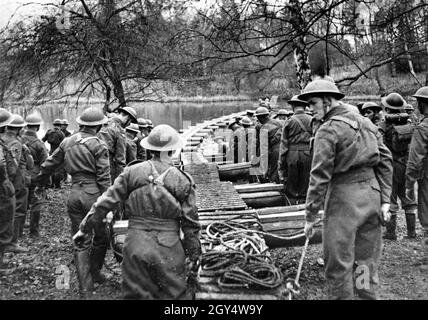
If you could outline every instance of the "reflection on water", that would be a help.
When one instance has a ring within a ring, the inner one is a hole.
[[[147,118],[151,119],[154,125],[161,124],[168,124],[178,130],[185,129],[189,126],[201,122],[248,109],[253,109],[257,108],[257,102],[249,101],[238,101],[234,102],[196,103],[159,103],[153,102],[128,104],[136,110],[138,117]],[[57,118],[69,120],[69,131],[73,131],[77,130],[76,118],[84,109],[94,106],[102,108],[102,103],[94,103],[82,105],[77,108],[72,105],[68,105],[57,103],[48,103],[43,105],[35,107],[29,107],[24,105],[11,107],[11,112],[20,114],[25,117],[28,113],[37,113],[42,117],[43,121],[39,135],[43,135],[52,125],[53,120]]]
[[[178,130],[185,129],[189,126],[201,122],[248,109],[256,109],[259,103],[255,101],[234,101],[232,102],[218,102],[188,103],[184,102],[178,103],[159,103],[155,102],[137,103],[131,103],[128,105],[136,109],[138,117],[147,118],[151,119],[155,125],[160,124],[168,124]],[[14,113],[18,113],[24,117],[33,112],[38,113],[44,121],[38,136],[43,136],[46,131],[52,127],[53,120],[57,118],[68,120],[70,124],[68,130],[72,132],[77,130],[78,126],[75,121],[78,115],[86,108],[95,106],[101,108],[103,104],[100,102],[89,102],[91,103],[82,104],[77,107],[73,104],[57,103],[48,103],[34,107],[23,105],[13,106],[9,109]],[[278,100],[278,108],[288,108],[285,101]],[[355,101],[346,101],[352,103]]]

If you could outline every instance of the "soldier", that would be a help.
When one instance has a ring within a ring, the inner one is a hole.
[[[137,147],[137,159],[139,160],[143,160],[143,161],[147,160],[146,152],[145,150],[140,144],[140,143],[144,137],[145,138],[146,136],[144,132],[147,127],[146,119],[141,118],[136,119],[138,120],[139,133],[137,135],[137,139],[136,143]]]
[[[297,99],[297,95],[287,102],[293,107],[294,115],[285,124],[282,130],[279,155],[278,171],[280,182],[284,183],[286,194],[289,198],[295,204],[305,200],[308,187],[311,165],[311,159],[310,142],[312,135],[312,126],[311,128],[312,117],[304,113],[308,102]]]
[[[38,115],[29,115],[25,120],[27,124],[27,129],[22,136],[22,141],[29,149],[34,161],[34,166],[30,173],[31,175],[31,183],[29,188],[28,201],[28,206],[30,210],[30,237],[37,238],[40,236],[39,227],[40,216],[43,204],[42,193],[37,194],[35,193],[36,187],[35,180],[40,171],[40,166],[48,158],[48,153],[44,144],[37,136],[37,132],[39,131],[42,120]]]
[[[147,136],[149,135],[153,128],[153,124],[151,120],[149,119],[146,120],[147,124]]]
[[[263,130],[267,131],[268,145],[268,166],[266,174],[267,180],[270,182],[279,183],[278,169],[278,165],[279,147],[281,137],[282,129],[282,124],[279,120],[271,119],[269,116],[269,110],[264,107],[259,107],[256,111],[255,115],[259,122],[256,127],[257,135],[257,147],[260,151],[261,143],[265,143],[261,141],[261,134]]]
[[[4,261],[4,254],[6,250],[12,243],[14,218],[16,206],[15,191],[14,187],[10,179],[16,175],[17,167],[17,163],[9,149],[2,139],[0,134],[0,219],[1,220],[0,227],[0,272],[8,272],[12,271]],[[13,116],[6,110],[0,107],[0,133],[3,133],[6,126],[12,122]]]
[[[69,125],[69,123],[67,119],[62,119],[61,130],[63,132],[65,137],[69,137],[71,134],[72,133],[67,130],[67,129]]]
[[[27,125],[21,116],[15,114],[11,123],[6,128],[6,130],[2,137],[18,164],[18,168],[15,176],[11,180],[15,189],[16,207],[14,221],[14,229],[12,243],[6,250],[7,251],[15,252],[19,253],[24,252],[28,252],[28,249],[18,245],[18,238],[22,235],[25,222],[27,207],[28,209],[28,197],[29,177],[27,174],[27,170],[31,170],[34,163],[30,153],[27,147],[23,145],[19,137],[21,129]]]
[[[125,130],[126,132],[126,164],[128,164],[133,161],[137,159],[137,154],[136,137],[139,132],[140,132],[139,129],[138,125],[134,123],[127,126]]]
[[[309,239],[312,235],[316,216],[324,207],[323,240],[325,270],[329,299],[353,299],[354,293],[353,269],[357,264],[369,273],[370,282],[368,286],[356,286],[356,292],[360,298],[375,299],[378,283],[378,266],[381,250],[381,221],[387,221],[389,217],[389,205],[392,181],[392,156],[387,147],[383,144],[382,137],[377,128],[369,120],[354,112],[340,101],[344,96],[332,82],[324,80],[316,80],[307,85],[298,99],[307,101],[314,112],[314,117],[323,121],[315,136],[311,173],[306,202],[306,216],[305,233]]]
[[[61,129],[62,123],[62,119],[55,119],[53,123],[54,128],[47,131],[45,135],[42,139],[43,143],[47,141],[50,145],[49,155],[52,155],[55,150],[59,147],[60,143],[64,140],[65,136]],[[51,179],[51,183],[50,187],[55,188],[61,188],[61,181],[64,177],[64,173],[62,168],[58,168],[55,172],[52,173]]]
[[[248,131],[253,127],[253,123],[250,118],[245,116],[239,121],[240,127],[234,131],[232,136],[229,142],[229,148],[230,152],[233,152],[234,163],[250,162],[249,147],[251,133]]]
[[[409,118],[410,122],[416,126],[418,125],[420,121],[418,117],[415,113],[414,110],[415,110],[413,106],[411,104],[407,103],[405,107],[405,112],[409,114]]]
[[[103,127],[97,136],[104,141],[109,149],[110,170],[111,178],[112,183],[123,170],[126,165],[126,147],[125,128],[131,123],[137,123],[136,111],[130,107],[118,108],[117,109],[118,114],[108,120],[108,125]]]
[[[409,156],[406,169],[406,194],[409,199],[414,195],[414,185],[417,180],[418,184],[418,215],[420,223],[423,229],[423,246],[422,271],[428,271],[428,169],[428,159],[427,155],[428,147],[428,87],[423,87],[418,90],[414,96],[417,100],[418,104],[418,108],[423,117],[419,125],[415,128],[410,145]]]
[[[186,282],[185,257],[189,259],[190,265],[197,266],[197,262],[201,253],[201,246],[199,237],[200,227],[196,206],[195,189],[192,177],[173,166],[171,157],[174,150],[182,147],[182,142],[177,132],[168,125],[158,125],[142,142],[142,146],[153,153],[152,160],[135,164],[126,168],[113,184],[97,201],[92,207],[87,217],[82,223],[80,228],[83,233],[87,233],[94,226],[101,225],[104,218],[118,203],[125,202],[126,215],[129,216],[129,227],[123,250],[122,275],[122,291],[125,299],[176,299],[189,298],[186,292]],[[183,234],[183,238],[180,242],[180,228]]]
[[[294,113],[290,110],[280,109],[277,114],[278,115],[275,115],[274,119],[276,119],[280,121],[282,121],[283,125]]]
[[[407,228],[407,238],[416,238],[416,233],[415,228],[417,208],[415,197],[408,198],[405,193],[405,171],[408,158],[409,146],[414,128],[414,126],[408,122],[409,116],[403,111],[406,104],[402,96],[397,93],[392,93],[381,100],[386,112],[385,120],[379,124],[379,129],[384,137],[384,143],[392,153],[393,159],[393,184],[391,198],[391,220],[387,225],[386,232],[384,236],[385,239],[393,240],[397,240],[396,229],[396,222],[397,212],[399,211],[398,198],[401,200],[401,205],[405,213]]]
[[[382,119],[380,112],[382,111],[382,107],[377,104],[373,102],[365,102],[361,107],[361,114],[365,117],[366,117],[373,122],[372,123],[378,126],[380,123]]]
[[[67,172],[72,177],[72,185],[67,204],[67,211],[71,221],[71,231],[73,236],[78,230],[80,223],[96,200],[110,185],[110,171],[108,153],[108,149],[104,142],[98,138],[97,134],[107,119],[101,110],[96,108],[88,108],[75,120],[80,126],[78,132],[63,141],[55,152],[42,164],[40,173],[36,180],[38,186],[43,186],[52,171],[63,164]],[[74,261],[76,265],[81,295],[85,295],[93,289],[93,282],[100,283],[105,282],[105,276],[100,273],[106,252],[108,243],[104,229],[96,230],[92,245],[90,239],[86,239],[76,247]]]

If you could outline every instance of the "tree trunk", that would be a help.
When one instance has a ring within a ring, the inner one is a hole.
[[[306,45],[306,36],[303,32],[305,28],[304,14],[301,6],[300,5],[299,0],[291,0],[290,5],[292,25],[294,32],[298,35],[294,42],[294,56],[296,67],[296,72],[297,76],[298,84],[301,90],[304,89],[311,79],[311,70],[308,55],[308,51]]]

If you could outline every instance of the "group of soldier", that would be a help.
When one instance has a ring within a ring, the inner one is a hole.
[[[416,239],[416,219],[418,215],[423,231],[421,270],[426,272],[428,264],[428,118],[428,86],[420,89],[413,95],[417,100],[420,117],[401,95],[395,92],[382,97],[380,103],[372,102],[361,103],[356,107],[343,102],[344,96],[331,80],[317,79],[307,85],[301,94],[292,98],[289,102],[295,113],[284,122],[278,124],[267,107],[260,107],[254,112],[257,119],[256,131],[267,130],[269,165],[266,174],[269,181],[285,183],[285,194],[298,203],[302,200],[306,205],[306,218],[305,233],[310,239],[318,212],[324,209],[323,240],[325,271],[330,299],[354,299],[354,288],[358,298],[373,299],[377,297],[378,277],[378,266],[382,250],[381,224],[387,227],[383,239],[397,240],[396,227],[400,201],[405,214],[408,238]],[[355,287],[354,272],[358,266],[366,267],[370,275],[370,285],[364,288]],[[418,197],[415,196],[415,182],[418,182]]]
[[[71,190],[66,206],[71,222],[71,232],[75,241],[74,259],[82,295],[93,290],[93,283],[102,283],[107,279],[101,272],[108,245],[105,223],[106,216],[110,211],[115,216],[125,214],[129,221],[129,230],[123,247],[122,286],[124,298],[141,299],[175,299],[188,297],[186,275],[188,270],[195,270],[201,251],[199,235],[200,229],[195,198],[195,187],[191,177],[172,164],[172,152],[184,146],[180,137],[174,129],[166,125],[153,126],[150,120],[140,119],[132,107],[121,107],[109,120],[100,109],[88,108],[76,119],[80,129],[66,138],[59,120],[43,140],[52,144],[49,157],[43,143],[36,137],[42,120],[34,114],[24,118],[0,108],[0,271],[9,269],[4,259],[4,252],[27,252],[16,242],[23,229],[26,213],[30,207],[30,234],[37,238],[44,189],[51,184],[51,176],[61,167],[71,178]],[[380,105],[373,102],[363,104],[358,108],[342,102],[344,96],[331,80],[317,79],[307,85],[300,95],[292,97],[288,102],[294,112],[278,112],[274,118],[268,104],[259,107],[228,127],[247,136],[254,127],[260,155],[262,133],[266,134],[268,159],[265,177],[267,181],[284,183],[286,195],[297,203],[305,201],[306,213],[305,235],[311,239],[319,210],[324,210],[323,227],[323,248],[329,299],[349,299],[354,297],[354,289],[359,298],[376,299],[379,281],[378,268],[382,250],[381,225],[387,225],[384,238],[395,240],[399,198],[405,212],[408,238],[416,238],[416,214],[424,231],[422,266],[428,266],[428,117],[428,87],[420,88],[415,95],[422,118],[414,115],[401,95],[392,93],[382,98]],[[358,266],[366,267],[370,276],[370,286],[355,287],[354,272]],[[247,149],[242,160],[251,161]],[[418,198],[415,197],[415,182],[418,182]],[[59,141],[48,136],[56,134]]]

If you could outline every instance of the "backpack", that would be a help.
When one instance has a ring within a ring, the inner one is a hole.
[[[392,150],[391,151],[395,153],[400,153],[407,152],[408,149],[410,144],[414,128],[415,128],[414,125],[410,124],[405,124],[407,125],[393,125],[391,131],[391,146]]]

